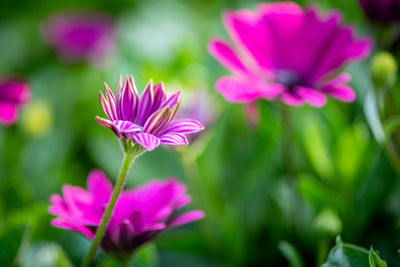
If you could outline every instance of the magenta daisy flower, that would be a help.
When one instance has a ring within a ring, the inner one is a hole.
[[[31,96],[30,87],[26,83],[19,81],[15,79],[7,79],[0,81],[0,124],[7,125],[14,124],[18,117],[18,108],[29,100]]]
[[[115,96],[105,83],[105,96],[100,91],[100,103],[108,119],[101,118],[97,116],[96,119],[100,126],[110,128],[119,138],[123,137],[128,140],[131,139],[149,151],[153,150],[161,144],[170,145],[184,145],[188,144],[187,140],[185,135],[203,130],[204,128],[200,122],[192,119],[185,119],[173,120],[179,105],[181,93],[180,91],[175,93],[168,98],[165,93],[163,83],[158,83],[153,86],[151,79],[145,88],[141,97],[139,98],[133,78],[134,77],[127,77],[124,83],[121,76],[117,85],[116,94]]]
[[[99,63],[107,55],[114,49],[114,36],[113,38],[114,27],[112,21],[107,15],[100,13],[85,13],[75,12],[73,13],[59,13],[52,16],[45,21],[41,30],[44,41],[52,46],[63,61],[70,63],[87,60],[95,64]]]
[[[355,99],[355,92],[346,84],[350,79],[350,75],[346,73],[339,73],[339,69],[348,62],[359,60],[368,56],[371,48],[371,42],[367,39],[357,39],[352,28],[342,25],[341,16],[337,13],[332,13],[325,17],[320,16],[314,8],[303,9],[295,3],[289,2],[277,2],[273,3],[260,4],[254,12],[246,10],[224,12],[223,19],[228,32],[235,44],[235,48],[222,39],[214,39],[209,43],[208,50],[220,63],[233,73],[233,75],[220,78],[215,85],[217,90],[230,102],[248,102],[260,98],[271,100],[280,99],[286,104],[297,106],[306,102],[313,106],[322,107],[326,102],[326,97],[329,96],[348,103]]]
[[[153,180],[141,186],[122,192],[114,211],[101,243],[102,248],[109,253],[127,255],[133,252],[136,248],[153,239],[162,231],[198,220],[204,217],[204,212],[199,210],[189,211],[180,215],[176,214],[178,209],[190,203],[191,199],[186,193],[186,187],[172,178],[165,181]],[[58,217],[51,221],[52,226],[75,231],[92,240],[100,222],[106,206],[111,196],[113,187],[111,183],[101,171],[92,171],[89,175],[87,182],[88,190],[78,187],[67,185],[63,185],[63,197],[57,194],[51,195],[49,212]]]

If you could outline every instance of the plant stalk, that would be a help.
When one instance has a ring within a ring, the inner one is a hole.
[[[294,177],[295,173],[294,150],[293,137],[294,139],[293,130],[294,132],[293,125],[293,121],[290,106],[286,105],[287,104],[282,104],[282,126],[283,138],[282,153],[283,159],[282,157],[284,169],[290,176]]]
[[[121,192],[125,184],[127,175],[134,161],[137,156],[137,154],[130,152],[124,152],[124,156],[123,160],[118,179],[117,180],[109,203],[102,217],[100,225],[97,229],[92,243],[88,253],[85,258],[82,264],[82,267],[89,267],[94,257],[98,247],[103,237],[115,207],[116,203]]]

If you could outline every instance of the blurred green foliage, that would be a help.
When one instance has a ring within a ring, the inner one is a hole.
[[[14,73],[26,77],[33,89],[32,105],[43,106],[35,114],[30,105],[23,111],[18,125],[0,128],[0,266],[65,266],[78,265],[88,249],[89,241],[77,234],[51,227],[47,210],[49,195],[60,191],[65,183],[84,186],[88,172],[95,168],[104,170],[110,179],[115,179],[122,157],[118,142],[113,134],[97,125],[93,117],[102,113],[98,100],[98,93],[104,81],[111,85],[116,84],[119,74],[133,74],[140,91],[150,78],[164,82],[168,90],[182,89],[185,102],[185,91],[200,89],[208,91],[222,113],[190,147],[178,150],[161,148],[138,159],[128,179],[127,188],[154,178],[165,178],[173,174],[186,184],[194,202],[190,206],[205,210],[207,217],[198,222],[163,233],[154,242],[140,249],[130,263],[136,266],[287,266],[314,266],[319,249],[333,246],[335,234],[340,234],[345,241],[365,247],[374,246],[392,267],[400,265],[400,259],[396,251],[400,246],[398,219],[400,215],[400,184],[382,148],[376,140],[376,129],[371,131],[364,113],[364,99],[372,88],[368,60],[347,68],[353,78],[351,84],[359,96],[354,104],[346,104],[331,100],[321,110],[307,106],[293,109],[296,176],[289,179],[286,174],[287,162],[282,162],[281,104],[262,101],[257,103],[261,122],[255,127],[249,124],[244,114],[242,105],[226,103],[213,89],[214,81],[227,71],[205,52],[207,40],[214,35],[227,36],[221,21],[221,12],[228,8],[252,8],[260,1],[218,0],[117,1],[95,0],[52,1],[2,0],[0,12],[0,74]],[[48,15],[63,10],[94,10],[108,13],[115,18],[117,48],[115,54],[103,68],[95,68],[87,63],[65,65],[57,57],[53,50],[42,42],[39,33],[39,26]],[[336,8],[343,12],[345,21],[355,24],[360,32],[374,36],[356,1],[337,1],[333,0],[309,1],[301,0],[300,4],[312,3],[320,5],[324,11]],[[352,254],[358,254],[363,266],[383,266],[377,255],[342,243],[338,241],[325,266],[332,266]],[[118,262],[103,253],[98,253],[96,260],[97,266],[118,266]],[[31,120],[47,124],[45,133],[32,130]]]

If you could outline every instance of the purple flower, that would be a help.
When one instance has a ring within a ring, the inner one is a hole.
[[[179,183],[173,177],[165,181],[154,180],[133,189],[122,191],[105,234],[102,240],[101,245],[106,252],[117,254],[129,254],[143,244],[153,239],[161,232],[169,228],[176,227],[203,218],[204,212],[197,210],[177,215],[176,211],[190,202],[192,198],[185,194],[186,188],[183,184]],[[57,217],[51,221],[52,226],[66,229],[78,232],[90,239],[93,238],[107,204],[111,196],[113,187],[111,183],[101,171],[92,171],[89,175],[87,182],[88,190],[78,187],[67,185],[63,185],[63,197],[57,194],[51,195],[49,212]]]
[[[29,100],[31,96],[30,88],[27,84],[16,79],[7,78],[0,81],[0,124],[7,125],[13,124],[17,120],[18,114],[18,108]]]
[[[123,83],[122,75],[117,83],[116,97],[105,83],[105,96],[100,91],[100,103],[109,120],[97,116],[96,119],[100,126],[110,128],[119,138],[122,136],[127,139],[131,139],[149,151],[153,150],[161,144],[170,145],[184,145],[188,144],[185,134],[194,133],[200,131],[204,128],[202,124],[195,120],[189,119],[181,119],[172,121],[179,105],[181,92],[177,92],[167,98],[162,83],[158,83],[153,86],[151,79],[143,91],[141,98],[139,98],[133,78],[128,76]]]
[[[400,20],[400,0],[359,0],[360,3],[365,13],[371,21],[382,23],[389,23],[397,21],[398,23]]]
[[[301,105],[306,102],[313,106],[320,107],[326,103],[326,95],[347,102],[355,100],[355,93],[346,83],[352,78],[346,73],[339,74],[339,69],[346,63],[359,60],[369,55],[372,44],[368,39],[357,40],[351,27],[342,27],[341,15],[337,13],[332,13],[322,18],[314,8],[303,9],[295,3],[289,2],[278,2],[273,3],[260,4],[255,12],[245,10],[224,12],[223,18],[227,31],[236,44],[236,49],[222,39],[215,39],[210,42],[208,48],[210,53],[223,65],[235,75],[220,78],[215,85],[217,89],[230,102],[248,102],[260,98],[271,100],[279,98],[286,104],[296,106]]]
[[[95,64],[101,62],[109,52],[113,51],[114,43],[113,34],[114,28],[110,18],[104,14],[98,13],[85,14],[79,13],[62,13],[54,15],[46,20],[42,28],[42,35],[45,41],[54,48],[62,60],[69,63],[87,60]]]

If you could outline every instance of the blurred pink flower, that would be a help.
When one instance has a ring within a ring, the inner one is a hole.
[[[114,48],[114,27],[112,21],[107,15],[100,13],[59,13],[52,16],[45,21],[41,30],[44,41],[55,48],[57,53],[63,61],[70,63],[87,60],[92,63],[97,64],[101,62]]]
[[[400,0],[359,0],[360,3],[365,13],[370,20],[375,22],[382,23],[390,23],[395,21],[400,22]]]
[[[153,239],[162,231],[204,218],[204,212],[197,210],[191,211],[178,215],[177,210],[190,202],[191,198],[185,193],[186,187],[172,178],[165,181],[153,180],[143,185],[130,190],[126,190],[121,193],[101,244],[105,251],[115,254],[130,254],[138,247]],[[90,239],[93,238],[112,193],[112,184],[101,171],[92,171],[89,175],[87,183],[88,190],[79,187],[64,185],[63,190],[63,197],[57,194],[51,196],[49,212],[57,217],[51,221],[52,226],[66,229],[78,232]]]
[[[29,101],[31,96],[30,88],[27,84],[16,79],[9,78],[5,78],[0,81],[0,124],[7,125],[14,124],[18,117],[18,108],[22,105]]]
[[[117,84],[116,95],[112,93],[107,84],[105,84],[105,96],[100,91],[100,103],[108,119],[105,119],[97,116],[96,119],[99,125],[103,127],[110,128],[119,138],[123,136],[127,139],[131,139],[149,151],[153,150],[161,144],[170,145],[184,145],[188,144],[186,134],[198,132],[204,129],[204,126],[198,121],[191,119],[185,119],[173,120],[180,103],[181,92],[179,91],[173,94],[169,97],[166,96],[163,83],[158,83],[153,86],[151,79],[139,99],[133,77],[127,77],[124,83],[121,76]]]
[[[286,104],[296,106],[301,105],[306,102],[313,106],[320,107],[326,103],[326,95],[347,102],[355,100],[355,93],[346,83],[351,79],[350,75],[346,73],[340,74],[338,70],[346,63],[359,60],[369,55],[372,44],[368,39],[356,40],[352,27],[343,27],[340,14],[336,12],[324,17],[320,16],[315,8],[302,9],[299,5],[291,2],[277,2],[260,4],[255,12],[247,10],[231,11],[224,12],[223,19],[227,30],[236,45],[236,49],[222,39],[214,39],[209,43],[208,50],[219,62],[231,71],[234,75],[220,78],[215,85],[217,90],[230,102],[248,102],[260,98],[271,100],[279,98]]]

